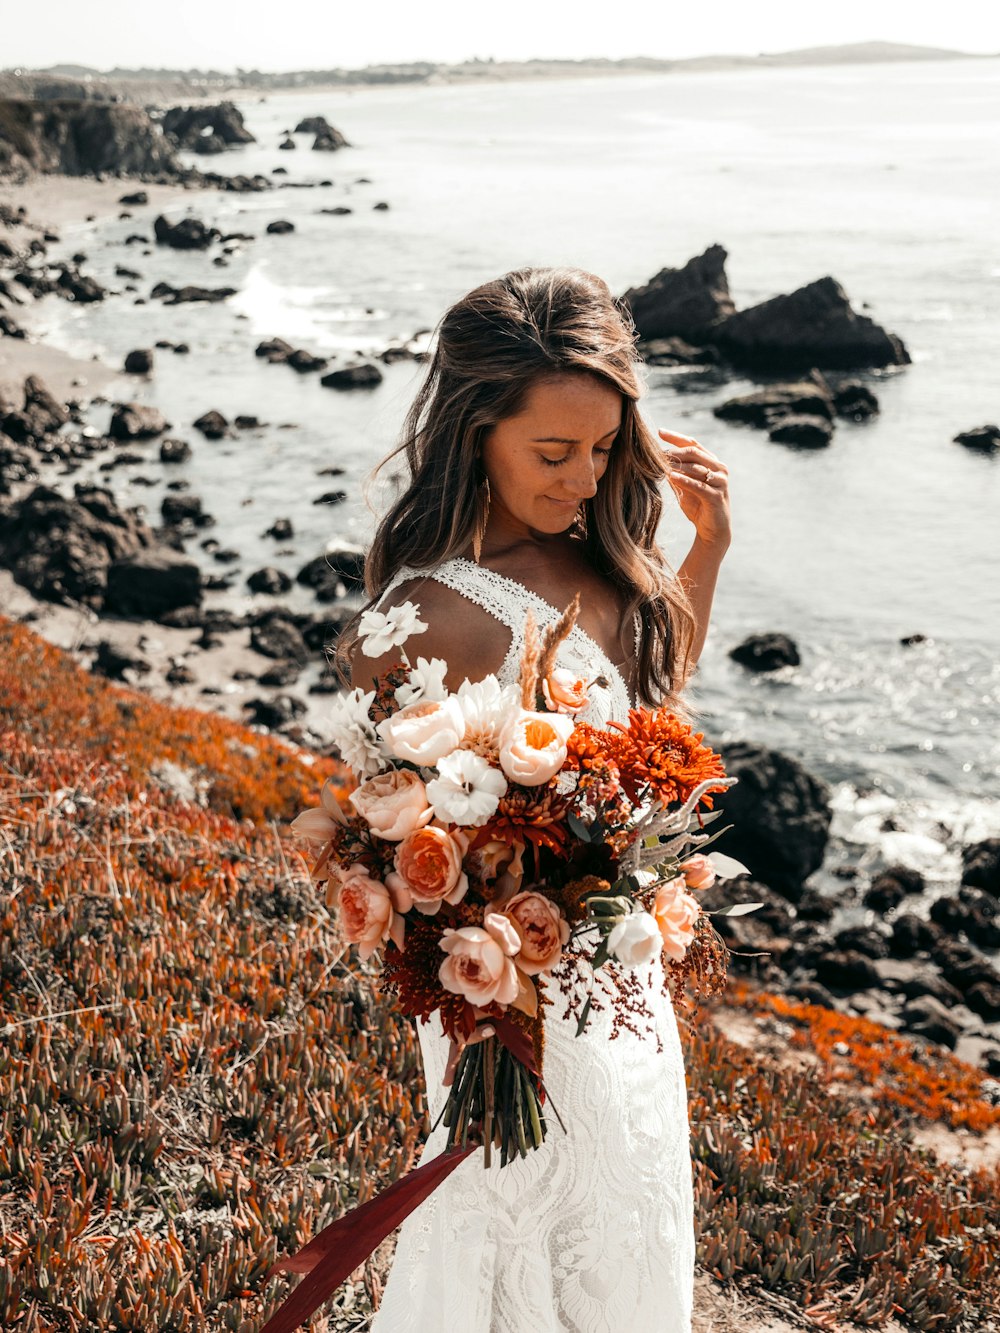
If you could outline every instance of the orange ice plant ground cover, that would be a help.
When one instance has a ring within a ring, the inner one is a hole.
[[[262,1279],[274,1260],[411,1166],[428,1127],[416,1039],[410,1024],[374,993],[375,970],[348,954],[284,822],[312,802],[333,765],[208,713],[176,710],[86,673],[26,628],[0,620],[0,1325],[21,1332],[257,1330],[298,1278]],[[901,1105],[862,1106],[725,1039],[697,1017],[683,1035],[690,1100],[699,1264],[714,1278],[771,1294],[821,1327],[882,1327],[891,1316],[918,1330],[1000,1329],[1000,1172],[965,1172],[911,1146]],[[325,1308],[331,1330],[364,1328],[388,1259],[389,1246]],[[199,798],[186,800],[156,777],[165,760],[191,776]],[[912,1071],[900,1061],[895,1077],[903,1089]]]

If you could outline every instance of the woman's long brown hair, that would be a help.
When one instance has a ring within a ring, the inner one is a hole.
[[[576,267],[530,267],[515,270],[474,289],[448,309],[440,321],[426,376],[405,419],[399,444],[375,467],[371,482],[399,455],[405,456],[410,482],[380,520],[365,561],[365,604],[340,632],[334,661],[341,678],[347,682],[359,615],[374,604],[401,566],[430,569],[468,550],[477,514],[478,455],[485,436],[497,423],[520,412],[530,388],[540,380],[567,373],[591,373],[621,392],[623,400],[622,424],[595,496],[587,500],[577,529],[589,564],[624,592],[627,600],[620,631],[638,610],[642,624],[634,679],[638,703],[668,707],[689,722],[699,710],[680,697],[694,666],[689,659],[697,624],[688,596],[655,540],[663,505],[659,487],[668,472],[663,448],[636,409],[645,387],[637,374],[636,330],[626,306],[616,301],[604,280]]]

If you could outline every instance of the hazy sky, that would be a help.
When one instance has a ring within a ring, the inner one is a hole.
[[[0,0],[0,68],[75,63],[106,69],[115,66],[254,68],[265,70],[362,66],[372,63],[424,60],[455,62],[474,57],[503,59],[650,56],[673,58],[720,53],[747,54],[871,40],[895,41],[989,54],[1000,52],[1000,7],[977,0],[953,0],[948,5],[917,7],[909,0],[841,0],[833,6],[808,5],[799,0],[771,0],[759,6],[736,0],[677,5],[667,0],[633,0],[627,4],[586,6],[540,0],[501,0],[489,5],[471,0],[378,0],[339,6],[332,0],[298,0],[282,11],[272,0],[176,0],[165,9],[150,10],[132,0],[47,0],[39,8],[13,0]]]

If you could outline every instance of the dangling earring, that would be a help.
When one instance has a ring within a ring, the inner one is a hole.
[[[482,542],[484,537],[488,520],[490,504],[490,489],[488,476],[486,476],[478,487],[476,494],[476,506],[477,510],[475,528],[473,538],[473,548],[474,560],[476,564],[480,564]]]

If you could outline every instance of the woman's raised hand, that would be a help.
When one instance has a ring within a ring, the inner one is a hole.
[[[695,527],[698,540],[706,545],[726,549],[732,540],[727,466],[707,448],[689,437],[659,428],[658,434],[673,446],[666,452],[671,473],[668,479],[676,494],[682,511]]]

